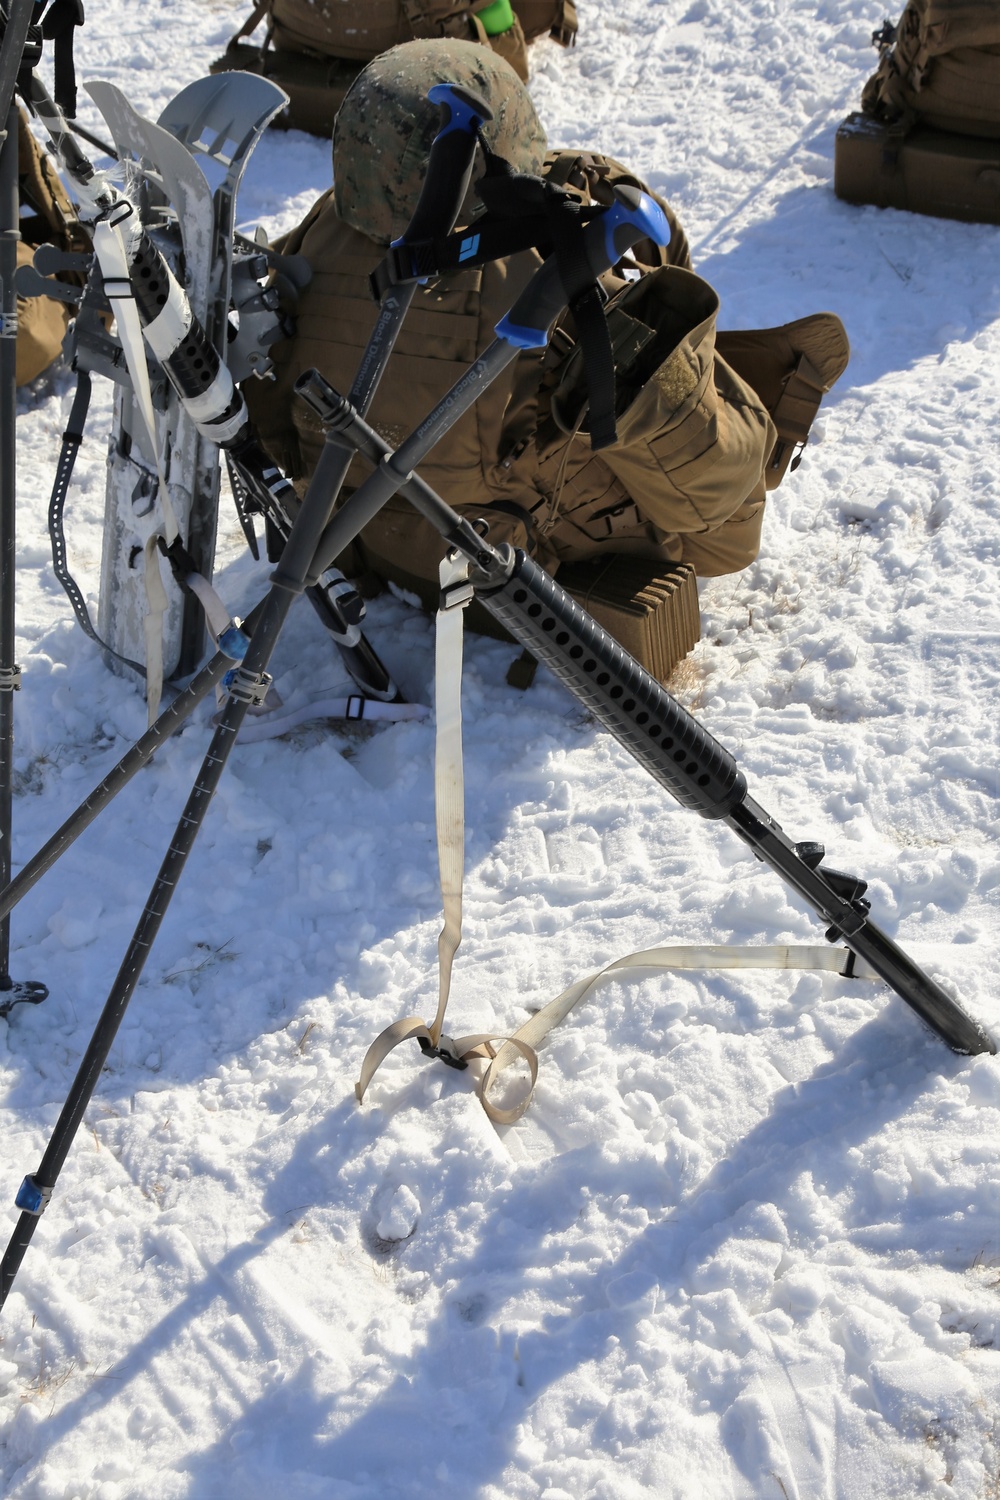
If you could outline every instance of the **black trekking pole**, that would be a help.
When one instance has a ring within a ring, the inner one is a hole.
[[[7,123],[0,146],[0,886],[10,880],[13,800],[13,693],[19,688],[21,674],[15,660],[16,485],[16,353],[18,318],[15,282],[19,211],[17,174],[19,119],[13,93],[24,62],[33,5],[14,0],[0,43],[0,118]],[[16,1002],[40,1003],[48,995],[47,987],[36,981],[14,982],[10,975],[10,917],[0,918],[0,1015],[5,1015]]]
[[[205,816],[249,706],[263,702],[270,680],[266,668],[292,603],[304,592],[315,554],[353,456],[353,449],[332,437],[325,443],[315,472],[290,533],[241,666],[233,668],[229,696],[195,784],[38,1169],[24,1179],[14,1202],[21,1214],[0,1264],[0,1304],[2,1308],[64,1163]],[[485,116],[485,105],[463,91],[441,84],[429,96],[441,106],[442,124],[434,143],[420,200],[407,235],[443,224],[450,230],[465,198],[474,159],[479,124]],[[364,357],[353,388],[361,401],[374,393],[410,298],[395,298],[399,309],[376,334],[380,342],[378,359]]]
[[[748,792],[746,780],[731,754],[591,617],[558,583],[523,552],[506,547],[498,551],[418,477],[411,474],[399,491],[444,538],[471,561],[474,594],[516,640],[532,652],[677,801],[709,820],[723,821],[821,917],[829,942],[841,940],[898,994],[947,1045],[960,1054],[997,1053],[996,1043],[986,1030],[869,919],[865,880],[825,866],[825,847],[814,841],[793,841]],[[374,467],[398,467],[389,445],[314,370],[301,378],[298,389],[325,423],[335,427]]]
[[[67,850],[182,725],[236,664],[235,658],[220,649],[158,717],[41,848],[0,891],[0,918],[5,917],[58,861]],[[259,604],[242,623],[243,634],[250,636],[261,611]]]
[[[0,121],[6,122],[14,100],[19,78],[26,61],[31,65],[40,51],[40,33],[35,32],[34,45],[29,50],[28,43],[36,0],[10,0],[10,4],[0,4]],[[6,136],[6,127],[0,134],[0,141]]]

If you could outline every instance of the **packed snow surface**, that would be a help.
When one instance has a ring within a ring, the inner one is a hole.
[[[493,1128],[465,1075],[397,1049],[359,1108],[352,1088],[371,1038],[398,1015],[433,1012],[439,907],[432,804],[432,721],[358,735],[329,723],[237,749],[0,1324],[4,1493],[41,1500],[382,1500],[693,1500],[996,1496],[1000,1365],[1000,1061],[954,1055],[886,987],[811,974],[741,972],[610,980],[552,1034],[530,1112],[512,1129]],[[834,133],[872,68],[883,0],[584,0],[577,48],[534,47],[532,91],[552,143],[613,152],[671,198],[692,237],[697,268],[722,294],[722,326],[759,328],[830,308],[846,322],[854,353],[798,471],[771,497],[760,560],[743,574],[702,585],[704,637],[673,683],[680,698],[737,757],[755,796],[796,838],[824,841],[833,865],[866,877],[876,920],[997,1032],[1000,471],[1000,230],[842,204],[832,194]],[[821,943],[817,921],[730,831],[684,811],[543,671],[525,694],[505,684],[514,647],[470,638],[465,681],[468,806],[466,917],[449,1030],[507,1032],[578,977],[632,951],[666,943]],[[12,976],[47,983],[51,998],[0,1023],[5,1238],[21,1176],[36,1168],[208,742],[207,704],[12,914]],[[145,727],[135,685],[108,673],[52,577],[44,514],[73,384],[63,369],[19,397],[18,530],[15,869],[25,862]],[[216,56],[249,11],[243,0],[90,0],[77,51],[81,80],[110,78],[151,118]],[[330,179],[329,145],[299,133],[270,132],[251,161],[238,217],[276,232],[294,225]],[[70,552],[93,604],[97,595],[110,393],[101,382],[69,503]],[[370,635],[412,698],[431,701],[432,622],[389,593],[370,605]],[[344,685],[310,610],[296,609],[273,666],[287,704]],[[224,510],[218,586],[241,613],[266,586]]]

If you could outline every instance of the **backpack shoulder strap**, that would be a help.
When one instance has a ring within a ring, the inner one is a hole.
[[[274,0],[257,0],[250,15],[244,24],[228,43],[227,50],[232,50],[246,37],[250,36],[256,29],[265,16],[270,14]],[[270,21],[268,27],[268,38],[272,29]],[[267,46],[267,37],[264,45]]]

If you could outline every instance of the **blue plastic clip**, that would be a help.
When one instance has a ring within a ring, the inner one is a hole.
[[[50,1200],[52,1191],[51,1187],[40,1187],[30,1175],[25,1177],[19,1189],[15,1199],[15,1207],[36,1216],[41,1215]]]
[[[505,316],[496,326],[495,331],[498,337],[514,347],[524,349],[538,348],[546,345],[548,340],[548,327],[533,328],[515,324],[509,321],[509,316]]]
[[[234,661],[241,662],[244,658],[251,642],[238,625],[234,621],[218,638],[218,648],[225,656]]]

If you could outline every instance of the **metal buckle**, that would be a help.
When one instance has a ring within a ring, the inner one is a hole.
[[[229,688],[231,696],[247,703],[252,707],[262,705],[273,682],[271,675],[267,673],[254,674],[241,667],[236,670]]]
[[[439,1059],[448,1066],[458,1070],[466,1070],[469,1063],[457,1053],[454,1042],[450,1037],[442,1035],[439,1040],[439,1045],[435,1047],[426,1037],[418,1037],[418,1043],[424,1056],[434,1059]]]
[[[439,597],[439,611],[447,611],[454,608],[467,606],[472,600],[475,594],[474,587],[470,581],[466,580],[457,582],[441,590]]]

